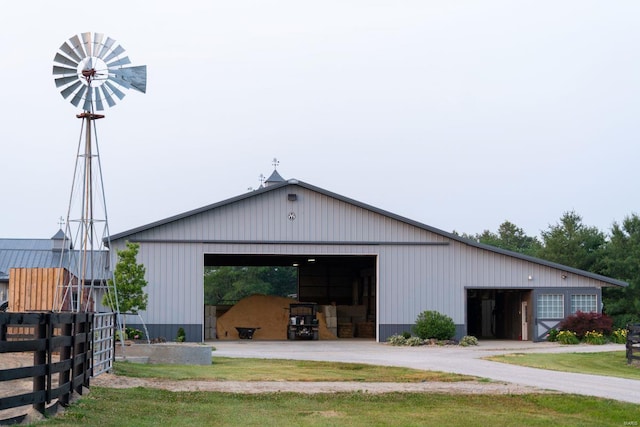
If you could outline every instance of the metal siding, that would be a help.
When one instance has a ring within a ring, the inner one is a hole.
[[[441,237],[435,234],[347,203],[316,194],[307,189],[299,189],[297,202],[288,202],[286,199],[288,192],[286,188],[275,192],[266,193],[209,211],[204,212],[148,230],[128,236],[129,240],[143,239],[162,240],[216,240],[241,241],[245,240],[260,241],[281,240],[302,241],[337,241],[341,242],[360,241],[442,241]],[[290,222],[287,217],[290,210],[296,212],[296,220]]]
[[[146,322],[152,324],[201,324],[203,320],[203,269],[201,245],[191,244],[180,244],[146,243],[142,242],[137,260],[145,266],[148,285],[146,290],[149,296],[148,309],[141,314]],[[116,250],[124,248],[122,242],[118,242],[112,247]]]
[[[425,310],[436,310],[451,316],[458,326],[465,323],[465,288],[498,288],[591,287],[604,285],[600,281],[572,274],[564,280],[560,278],[561,270],[466,244],[423,228],[302,187],[291,186],[265,192],[148,229],[127,236],[128,241],[142,241],[139,259],[147,269],[149,306],[144,321],[155,324],[203,324],[203,253],[246,254],[353,254],[378,256],[377,297],[378,323],[391,331],[389,325],[412,325],[419,313]],[[414,243],[439,242],[449,244],[437,246],[398,244],[402,242]],[[287,194],[297,193],[297,202],[287,201]],[[290,221],[287,214],[292,211],[296,213],[296,220]],[[113,244],[114,248],[122,247],[125,243],[121,239]],[[347,242],[371,242],[371,245],[351,244]]]

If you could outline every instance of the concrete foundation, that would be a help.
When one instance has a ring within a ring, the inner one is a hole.
[[[196,365],[211,365],[212,361],[212,347],[207,345],[186,343],[160,343],[158,344],[135,344],[123,347],[124,349],[118,344],[116,347],[116,359],[136,363],[167,364]]]

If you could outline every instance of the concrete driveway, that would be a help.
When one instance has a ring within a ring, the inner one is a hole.
[[[593,396],[640,404],[640,381],[611,377],[544,370],[482,360],[485,356],[514,353],[561,353],[623,351],[625,347],[620,344],[608,344],[600,346],[586,345],[576,345],[570,346],[544,342],[538,343],[515,341],[481,341],[478,346],[470,347],[446,346],[396,347],[368,340],[348,340],[342,339],[333,341],[261,341],[247,340],[210,342],[216,349],[213,356],[307,360],[351,362],[449,372],[470,375],[500,381],[568,393]]]

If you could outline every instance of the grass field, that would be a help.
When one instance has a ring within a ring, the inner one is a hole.
[[[313,395],[285,393],[273,393],[254,395],[207,392],[173,392],[144,388],[124,389],[92,388],[90,395],[68,409],[64,415],[49,421],[45,425],[66,426],[186,426],[430,426],[611,426],[621,426],[640,421],[640,406],[636,405],[580,396],[552,394],[510,395],[459,395],[412,393],[390,393],[379,395],[359,393],[344,393]]]
[[[640,366],[636,365],[627,365],[624,351],[617,352],[579,353],[567,353],[549,354],[537,353],[531,354],[517,353],[498,356],[488,357],[485,359],[494,361],[551,370],[609,376],[640,380]]]
[[[361,392],[322,394],[275,393],[245,394],[210,392],[176,392],[145,388],[119,389],[92,387],[90,393],[68,408],[64,414],[36,425],[73,426],[221,426],[442,426],[619,426],[640,424],[640,405],[584,396],[551,393],[519,395],[479,395],[432,393],[400,393],[370,394]],[[212,366],[169,366],[116,363],[117,375],[178,380],[243,381],[266,380],[323,381],[461,381],[475,379],[456,375],[360,364],[277,360],[217,358]],[[548,359],[544,367],[564,370],[564,366],[586,365],[598,370],[618,362],[621,354],[603,353],[587,354],[559,354],[529,355]],[[505,360],[524,360],[524,355],[505,356]]]

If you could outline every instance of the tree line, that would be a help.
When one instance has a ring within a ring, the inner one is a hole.
[[[636,323],[640,321],[640,217],[636,214],[629,215],[620,223],[614,222],[609,232],[604,232],[595,227],[585,225],[580,215],[574,211],[564,212],[559,221],[541,232],[541,238],[526,235],[523,229],[508,221],[503,222],[498,228],[497,232],[486,230],[476,235],[464,234],[460,236],[474,241],[613,278],[627,282],[629,286],[625,288],[615,287],[603,287],[604,312],[613,318],[615,327],[624,327],[628,322]]]
[[[256,294],[283,296],[289,296],[297,293],[297,268],[284,266],[278,267],[271,267],[217,266],[215,267],[205,267],[204,278],[204,297],[206,305],[233,304],[245,297]]]

